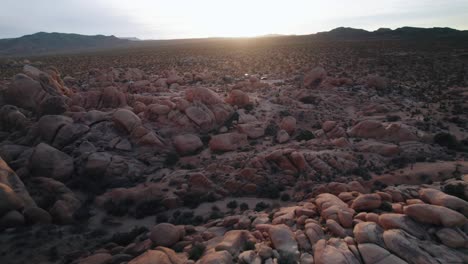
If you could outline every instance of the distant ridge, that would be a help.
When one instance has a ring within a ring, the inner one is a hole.
[[[41,32],[30,35],[26,35],[18,38],[0,39],[0,57],[17,56],[29,56],[53,54],[66,53],[74,53],[84,51],[91,51],[133,46],[150,46],[159,43],[166,45],[189,43],[194,41],[198,42],[210,39],[232,39],[230,38],[209,38],[187,39],[159,40],[141,40],[134,37],[120,38],[113,36],[96,35],[92,36],[76,34],[62,33],[52,33]],[[341,41],[358,40],[379,40],[398,39],[419,41],[443,39],[453,41],[468,41],[468,30],[458,30],[446,27],[423,28],[411,27],[403,27],[392,30],[388,28],[379,28],[378,30],[372,31],[347,27],[339,27],[332,30],[308,35],[289,35],[271,34],[255,37],[260,39],[277,38],[286,38],[291,37],[309,40]]]
[[[346,27],[339,27],[327,32],[321,32],[309,35],[310,36],[324,39],[347,40],[374,39],[386,39],[390,38],[397,39],[426,39],[449,38],[468,38],[468,31],[458,30],[446,27],[423,28],[413,27],[403,27],[393,30],[389,28],[380,28],[374,31],[367,31],[363,29],[358,29]]]
[[[70,52],[100,49],[104,49],[126,45],[130,42],[130,40],[120,39],[114,36],[97,35],[93,36],[65,33],[53,33],[39,32],[37,33],[23,36],[18,38],[6,39],[0,40],[0,56],[27,55],[34,55]]]

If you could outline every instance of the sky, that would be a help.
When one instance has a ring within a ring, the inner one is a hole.
[[[329,30],[341,26],[374,30],[382,27],[395,28],[403,26],[428,27],[450,27],[464,30],[468,30],[468,0],[328,0],[324,1],[308,0],[127,0],[0,0],[0,38],[12,38],[41,31],[50,32],[78,33],[88,35],[102,34],[123,37],[137,37],[143,39],[167,39],[182,38],[254,36],[270,34],[308,34]]]

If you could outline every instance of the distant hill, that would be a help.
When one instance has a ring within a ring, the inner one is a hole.
[[[119,39],[127,40],[136,41],[143,41],[141,39],[134,37],[119,37]]]
[[[98,35],[92,36],[76,34],[60,33],[52,33],[40,32],[30,35],[26,35],[18,38],[6,39],[0,39],[0,56],[15,56],[36,55],[40,55],[56,53],[64,53],[103,49],[125,46],[131,42],[130,40],[120,39],[114,36],[110,36]]]
[[[237,38],[209,38],[187,39],[159,40],[140,40],[134,37],[120,38],[113,36],[109,36],[99,35],[91,36],[75,34],[39,32],[31,35],[26,35],[18,38],[0,39],[0,57],[12,56],[26,56],[43,55],[65,53],[75,53],[79,52],[131,47],[151,47],[157,45],[171,46],[172,45],[184,45],[222,40],[227,41],[232,41]],[[427,28],[405,27],[398,28],[393,30],[388,28],[379,28],[378,30],[372,31],[347,27],[340,27],[329,31],[306,35],[287,35],[271,34],[248,39],[253,39],[267,41],[270,39],[279,40],[297,39],[309,41],[333,41],[374,40],[387,40],[396,39],[417,41],[436,40],[446,40],[461,43],[468,43],[468,31],[443,27]],[[239,38],[244,41],[247,38]]]
[[[362,29],[358,29],[346,27],[339,27],[327,32],[321,32],[314,34],[308,36],[310,36],[321,39],[334,40],[353,40],[376,39],[420,39],[418,40],[427,39],[445,39],[449,38],[458,39],[468,39],[468,31],[464,30],[465,31],[444,27],[425,28],[409,27],[402,27],[394,30],[387,28],[380,28],[375,31],[367,31]]]

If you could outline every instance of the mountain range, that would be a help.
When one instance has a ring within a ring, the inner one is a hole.
[[[29,56],[78,52],[99,50],[140,45],[147,45],[155,42],[153,40],[149,41],[140,40],[134,37],[120,38],[113,36],[96,35],[92,36],[76,34],[62,33],[53,33],[40,32],[23,36],[18,38],[0,39],[0,56],[8,57],[17,56]],[[346,27],[340,27],[329,31],[294,37],[309,38],[320,40],[334,40],[338,41],[392,39],[422,40],[429,39],[435,40],[440,39],[449,39],[457,41],[468,41],[468,30],[460,30],[444,27],[427,28],[407,27],[398,28],[394,30],[387,28],[383,28],[373,31],[369,31]],[[287,37],[287,36],[274,34],[274,35],[263,36],[264,38]]]

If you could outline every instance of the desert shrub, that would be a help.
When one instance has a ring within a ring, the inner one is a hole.
[[[258,211],[262,211],[268,208],[269,208],[270,205],[263,202],[258,202],[260,203],[257,203],[255,207],[255,211],[260,212]]]
[[[278,260],[278,264],[293,264],[297,263],[295,256],[291,253],[286,252],[282,251],[281,253],[280,251],[280,256]]]
[[[139,219],[143,218],[147,216],[154,215],[164,210],[164,208],[159,200],[154,199],[156,200],[152,200],[144,201],[136,205],[134,214],[135,218]]]
[[[278,199],[280,196],[280,190],[277,185],[273,184],[267,184],[267,185],[259,187],[258,188],[258,194],[260,197],[264,197],[272,199]]]
[[[255,242],[249,240],[247,241],[246,242],[244,246],[244,250],[255,250]]]
[[[462,199],[467,200],[468,197],[465,197],[465,188],[463,184],[461,183],[452,183],[448,184],[443,187],[443,191],[448,194],[454,196],[458,197]]]
[[[290,199],[290,195],[287,193],[283,193],[281,196],[281,200],[284,201],[289,201]]]
[[[220,211],[212,211],[210,214],[209,218],[212,219],[219,219],[224,217],[224,213]]]
[[[454,149],[457,147],[458,143],[455,137],[451,134],[441,132],[443,133],[439,133],[434,136],[434,142],[439,145],[442,146],[446,147],[450,149]]]
[[[241,211],[245,211],[249,209],[249,207],[247,203],[244,202],[239,205],[241,206],[239,206]]]
[[[126,199],[119,201],[115,201],[109,200],[104,204],[104,208],[108,214],[115,216],[123,216],[127,214],[130,208],[134,203],[134,201],[130,199]]]
[[[204,222],[204,220],[202,216],[198,215],[196,216],[192,219],[192,223],[191,224],[196,226],[199,225],[203,224]]]
[[[392,204],[386,201],[383,201],[380,207],[381,210],[384,211],[388,212],[392,212],[393,210]]]
[[[399,121],[401,119],[400,116],[396,115],[388,115],[387,114],[386,119],[388,122],[392,122]]]
[[[193,211],[184,211],[173,218],[172,223],[176,225],[189,225],[193,224],[193,221],[194,215]]]
[[[202,256],[206,248],[206,247],[204,244],[200,243],[194,243],[192,247],[189,252],[189,259],[196,261]]]
[[[179,156],[175,153],[171,152],[171,153],[166,154],[165,162],[164,162],[166,166],[171,166],[175,165],[178,161],[179,160]]]
[[[400,156],[398,157],[394,158],[389,162],[397,168],[402,168],[408,165],[411,162],[405,157]]]
[[[168,219],[167,215],[163,214],[160,214],[156,216],[156,223],[165,223],[169,221],[169,217]]]
[[[125,246],[131,243],[141,234],[148,231],[149,230],[145,227],[134,227],[131,231],[127,232],[118,232],[112,235],[112,236],[108,242],[113,242],[119,245]]]
[[[273,122],[269,123],[265,130],[265,135],[268,136],[276,136],[277,133],[279,129],[277,125]]]
[[[371,178],[371,177],[367,169],[362,167],[359,167],[351,171],[351,173],[359,176],[364,180],[370,180]]]
[[[310,140],[315,138],[315,136],[311,131],[307,130],[299,130],[299,131],[296,137],[294,138],[298,141],[299,141],[306,140],[304,141]]]
[[[234,210],[235,209],[239,206],[238,205],[237,201],[233,200],[227,203],[227,208]]]

